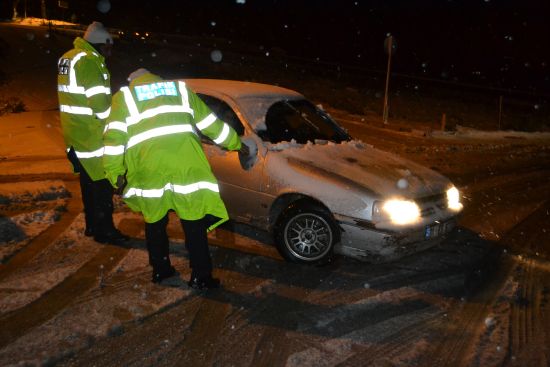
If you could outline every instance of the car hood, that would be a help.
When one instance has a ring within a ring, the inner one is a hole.
[[[312,144],[279,143],[268,147],[270,154],[277,155],[279,160],[287,162],[270,168],[278,170],[279,175],[287,176],[283,179],[295,186],[304,174],[314,178],[313,182],[330,181],[338,185],[343,185],[350,189],[365,191],[372,195],[380,197],[393,197],[414,198],[423,197],[443,192],[451,185],[450,181],[439,173],[408,160],[387,152],[382,151],[360,141],[354,141],[335,144],[331,142]],[[285,174],[285,164],[288,170]],[[300,171],[302,175],[296,175]]]

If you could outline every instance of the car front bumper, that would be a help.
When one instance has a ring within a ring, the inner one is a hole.
[[[406,231],[398,232],[378,230],[372,226],[365,225],[364,223],[356,223],[349,221],[339,221],[341,232],[341,240],[334,248],[335,253],[373,263],[390,261],[425,250],[438,244],[455,228],[457,223],[456,218],[450,218],[443,222],[432,223],[421,227]]]

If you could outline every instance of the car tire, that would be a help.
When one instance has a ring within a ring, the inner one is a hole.
[[[277,248],[279,252],[286,260],[297,263],[310,264],[322,264],[328,261],[332,257],[334,245],[339,241],[340,234],[337,226],[330,212],[320,206],[309,203],[295,203],[283,211],[275,227],[274,235]]]

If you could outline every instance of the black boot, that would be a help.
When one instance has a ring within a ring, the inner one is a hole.
[[[128,241],[129,237],[118,230],[117,229],[113,229],[109,231],[102,233],[94,233],[94,239],[96,242],[103,243],[109,243],[115,245],[122,245]]]
[[[152,282],[155,283],[160,283],[165,279],[181,275],[177,271],[173,266],[170,266],[167,270],[161,271],[153,271]]]
[[[188,286],[194,289],[199,290],[204,290],[215,289],[220,288],[220,280],[211,276],[199,278],[200,277],[193,277],[193,275],[188,283]]]

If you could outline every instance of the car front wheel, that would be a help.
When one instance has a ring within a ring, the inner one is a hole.
[[[284,258],[292,262],[312,264],[323,263],[331,257],[334,245],[339,239],[339,233],[336,225],[330,213],[326,210],[315,205],[309,204],[294,204],[283,212],[275,229],[275,234],[276,244],[279,251]]]

